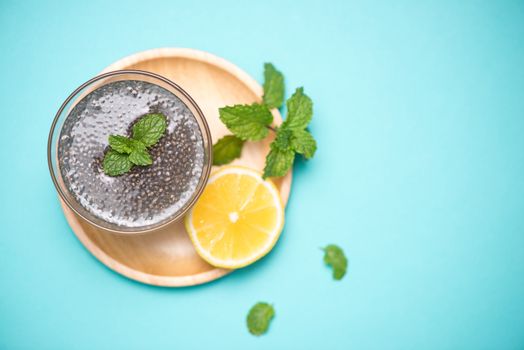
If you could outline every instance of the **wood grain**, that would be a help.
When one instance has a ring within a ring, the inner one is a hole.
[[[231,270],[216,268],[208,264],[197,255],[181,222],[176,222],[150,233],[142,235],[119,235],[94,227],[78,216],[62,202],[62,206],[67,220],[74,233],[86,248],[99,260],[111,269],[131,279],[148,284],[169,287],[177,287],[201,284],[214,280],[228,274]],[[262,87],[246,73],[228,61],[208,53],[192,49],[172,48],[163,48],[145,51],[124,58],[107,67],[103,72],[125,69],[135,69],[149,71],[162,75],[178,84],[191,95],[202,110],[210,127],[214,142],[224,135],[229,133],[218,118],[218,107],[241,103],[250,103],[261,100]],[[269,150],[271,137],[262,142],[246,143],[241,158],[232,163],[263,170],[265,157]],[[287,204],[292,180],[292,172],[275,182],[280,191],[283,202]],[[282,119],[279,111],[273,110],[275,124],[281,123]]]

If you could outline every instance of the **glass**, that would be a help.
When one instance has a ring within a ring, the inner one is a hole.
[[[49,169],[53,182],[60,197],[67,206],[84,219],[93,225],[111,232],[125,234],[136,234],[150,232],[179,219],[191,208],[201,194],[208,179],[212,164],[212,142],[209,127],[201,110],[191,96],[175,83],[159,75],[149,72],[134,70],[121,70],[102,74],[84,83],[67,98],[58,111],[53,121],[49,135],[47,151]],[[130,227],[118,225],[99,218],[84,208],[65,185],[61,175],[57,152],[59,140],[64,122],[75,105],[91,92],[107,84],[119,81],[126,81],[129,80],[142,81],[160,86],[180,99],[192,113],[198,124],[202,137],[204,156],[203,167],[197,185],[192,194],[182,207],[170,216],[157,223],[146,226]]]

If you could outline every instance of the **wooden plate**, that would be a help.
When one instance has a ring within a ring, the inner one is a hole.
[[[197,255],[181,222],[174,223],[151,233],[136,236],[112,234],[91,225],[78,216],[63,203],[61,203],[67,220],[74,233],[86,248],[99,260],[111,269],[131,279],[151,285],[175,287],[195,285],[211,281],[228,274],[231,270],[216,268],[208,264]],[[262,87],[245,72],[228,61],[208,53],[192,49],[170,48],[163,48],[145,51],[124,58],[107,67],[103,72],[124,69],[137,69],[157,73],[177,83],[191,95],[203,111],[212,133],[213,143],[228,132],[218,118],[218,108],[227,105],[260,101],[262,93]],[[262,142],[246,143],[241,158],[233,163],[262,170],[266,155],[269,151],[270,138]],[[292,178],[291,173],[275,182],[280,191],[283,202],[287,204]],[[273,113],[276,125],[282,122],[282,118],[276,109]]]

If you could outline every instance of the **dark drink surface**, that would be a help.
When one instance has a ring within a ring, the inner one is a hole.
[[[126,80],[107,84],[85,96],[70,112],[61,130],[58,147],[58,163],[61,176],[66,188],[83,208],[99,219],[122,227],[133,228],[157,224],[167,220],[178,212],[190,200],[198,185],[204,166],[204,147],[201,130],[195,117],[187,106],[175,95],[162,87],[147,82],[132,80]],[[161,113],[167,117],[167,129],[160,141],[149,150],[153,160],[153,165],[145,167],[136,166],[128,173],[114,178],[103,173],[102,160],[108,148],[108,136],[114,134],[130,136],[133,124],[143,115],[148,113]]]

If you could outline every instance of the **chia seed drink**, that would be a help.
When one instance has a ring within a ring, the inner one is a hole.
[[[166,221],[178,213],[191,199],[197,188],[203,172],[205,155],[202,131],[196,118],[184,102],[165,88],[148,82],[136,80],[122,80],[109,83],[93,91],[81,99],[68,114],[63,124],[58,140],[57,156],[59,172],[65,188],[84,209],[95,217],[105,222],[125,228],[137,228],[156,225]],[[167,129],[158,143],[149,149],[153,162],[149,167],[134,166],[130,172],[116,177],[107,176],[103,171],[102,164],[105,153],[108,149],[108,137],[113,134],[131,136],[132,125],[142,116],[149,113],[161,113],[167,118]]]

